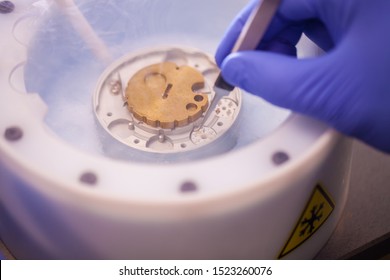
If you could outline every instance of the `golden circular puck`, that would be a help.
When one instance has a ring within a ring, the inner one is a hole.
[[[136,119],[154,127],[160,127],[164,129],[171,129],[184,126],[197,120],[207,108],[209,103],[207,94],[196,92],[203,87],[205,83],[203,75],[195,69],[189,66],[178,66],[172,62],[164,62],[145,67],[136,73],[129,81],[126,90],[126,96],[128,108]]]

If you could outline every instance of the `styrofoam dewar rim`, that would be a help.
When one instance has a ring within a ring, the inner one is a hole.
[[[37,182],[33,185],[42,192],[47,192],[61,199],[67,196],[84,198],[90,198],[91,203],[98,201],[133,203],[148,205],[155,203],[162,205],[182,203],[199,202],[228,195],[242,193],[256,186],[261,189],[267,189],[267,182],[290,173],[304,162],[319,162],[337,141],[339,135],[321,122],[299,115],[292,115],[277,129],[261,140],[235,151],[206,159],[191,162],[166,165],[156,164],[129,163],[85,153],[71,146],[55,135],[48,129],[43,120],[47,108],[38,94],[20,94],[9,82],[9,74],[15,66],[15,56],[22,61],[26,58],[26,48],[13,39],[11,34],[3,32],[8,46],[2,64],[5,70],[0,73],[0,99],[8,101],[0,103],[0,128],[2,135],[0,142],[0,154],[4,164],[26,182]],[[17,71],[12,78],[12,84],[24,88],[23,71]],[[5,20],[1,30],[11,30],[18,15],[12,15]],[[21,130],[23,136],[13,140],[6,137],[16,128]],[[271,192],[278,192],[277,188]]]

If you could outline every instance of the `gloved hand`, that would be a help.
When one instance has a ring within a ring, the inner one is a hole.
[[[220,45],[216,55],[216,60],[226,81],[263,98],[276,105],[322,120],[345,134],[358,138],[371,145],[386,152],[390,152],[390,0],[283,0],[269,28],[257,50],[229,54],[252,8],[259,0],[250,3],[232,24]],[[295,46],[303,32],[326,52],[322,57],[299,60],[295,58]]]

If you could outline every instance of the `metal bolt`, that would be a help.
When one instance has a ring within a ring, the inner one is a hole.
[[[1,1],[0,4],[0,13],[5,14],[7,14],[13,12],[15,8],[15,5],[10,1]]]
[[[159,134],[158,136],[158,140],[160,143],[164,143],[166,139],[166,138],[164,134]]]
[[[112,81],[111,80],[110,85],[111,86],[110,90],[112,94],[116,95],[120,93],[122,89],[121,82],[119,81],[114,81],[116,80]]]
[[[6,140],[14,142],[19,140],[23,137],[23,133],[22,129],[16,126],[14,126],[6,129],[4,133],[4,136]]]
[[[91,172],[84,172],[80,177],[80,182],[90,185],[96,185],[98,179],[95,173]]]
[[[180,187],[180,191],[183,192],[193,192],[197,190],[198,189],[196,184],[192,182],[188,181],[189,182],[184,182]]]
[[[129,130],[134,130],[135,128],[134,122],[130,121],[132,122],[129,122],[128,126]]]
[[[287,153],[280,151],[275,153],[274,153],[272,157],[272,160],[275,165],[280,165],[288,161],[289,159],[289,155]]]

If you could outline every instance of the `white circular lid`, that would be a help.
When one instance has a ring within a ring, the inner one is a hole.
[[[70,37],[77,37],[77,32],[69,26],[61,30],[50,31],[50,28],[64,23],[68,17],[57,18],[61,11],[46,5],[46,1],[26,1],[13,13],[1,18],[0,33],[2,37],[1,49],[2,53],[0,80],[0,130],[2,134],[0,141],[0,156],[4,164],[18,172],[20,177],[35,183],[46,191],[63,195],[68,193],[117,201],[135,201],[139,203],[168,203],[187,201],[195,201],[239,193],[254,186],[271,181],[292,171],[295,165],[316,160],[315,156],[320,153],[326,153],[334,143],[336,133],[320,122],[300,115],[292,114],[284,121],[288,113],[280,111],[280,119],[267,128],[259,139],[232,151],[198,160],[166,164],[156,163],[144,163],[114,159],[110,157],[89,152],[88,147],[84,150],[71,144],[48,124],[47,116],[50,109],[50,99],[64,101],[51,91],[52,84],[42,85],[54,96],[44,96],[26,89],[26,80],[31,80],[31,70],[26,69],[26,61],[33,59],[35,70],[46,65],[45,60],[40,64],[28,55],[33,55],[34,39],[42,35],[40,28],[48,28],[43,32],[49,32],[53,36],[65,36],[67,32],[73,32]],[[82,45],[82,52],[92,64],[96,62],[88,47]],[[82,118],[93,118],[92,114],[79,111],[79,107],[75,106],[73,114]],[[267,104],[271,108],[270,115],[264,116],[264,123],[272,123],[274,119],[272,113],[280,110]],[[228,11],[232,16],[245,1],[242,1]],[[91,4],[86,0],[79,8],[88,12]],[[228,19],[221,19],[219,31],[223,30]],[[77,94],[71,93],[66,98],[77,99]],[[65,52],[70,50],[65,47],[61,50],[53,50],[54,55],[57,51]],[[43,19],[37,24],[37,14]],[[70,54],[65,58],[70,60],[75,58]],[[45,43],[55,39],[46,37]],[[74,67],[72,60],[66,67]],[[117,35],[101,33],[107,37]],[[52,57],[50,53],[46,53],[48,60]],[[73,89],[73,85],[69,84],[69,92]],[[33,3],[36,7],[26,4],[27,2]],[[202,42],[195,47],[202,48]],[[250,132],[257,122],[251,125]],[[216,37],[211,31],[209,36]],[[76,48],[80,42],[74,42]],[[59,21],[50,25],[55,19]],[[149,41],[145,39],[146,44],[150,45]],[[82,77],[74,83],[82,81]],[[102,3],[95,5],[100,8]],[[52,14],[49,9],[55,10]],[[68,115],[64,113],[65,120]]]

